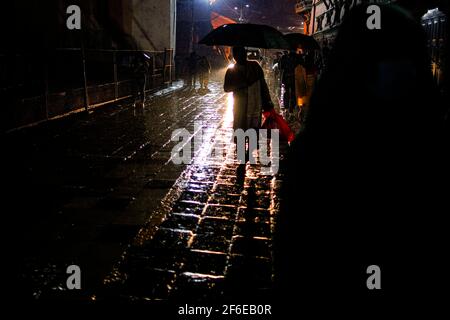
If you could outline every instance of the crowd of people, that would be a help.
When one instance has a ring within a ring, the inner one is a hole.
[[[288,116],[292,116],[301,121],[305,119],[311,95],[318,77],[319,71],[322,66],[322,62],[319,58],[320,54],[314,50],[305,50],[300,47],[299,48],[277,54],[273,60],[273,76],[274,90],[280,98],[280,105],[285,109]]]
[[[259,51],[251,50],[247,50],[247,57],[248,61],[257,61],[264,72],[269,87],[287,116],[291,119],[303,122],[306,116],[311,95],[319,75],[319,71],[323,69],[325,60],[320,50],[315,50],[303,49],[299,46],[298,48],[287,51],[275,53],[273,56],[263,56]],[[208,91],[208,83],[212,68],[209,60],[206,55],[199,55],[194,51],[182,62],[185,78],[186,86],[191,89],[196,89],[198,84],[200,91]]]
[[[289,51],[277,52],[271,59],[248,53],[244,47],[233,47],[234,66],[227,69],[224,81],[224,91],[234,94],[234,130],[261,129],[262,112],[274,109],[271,94],[276,97],[285,115],[301,122],[302,129],[289,147],[283,191],[283,203],[277,219],[274,248],[276,280],[283,297],[290,301],[289,288],[293,285],[313,297],[344,288],[351,298],[362,286],[359,277],[368,265],[376,263],[390,269],[391,275],[401,278],[391,287],[397,293],[408,287],[413,293],[415,287],[432,288],[428,283],[410,283],[406,278],[414,278],[414,264],[418,269],[420,281],[437,266],[443,271],[442,243],[448,243],[443,228],[444,199],[449,190],[442,187],[449,176],[444,134],[448,124],[448,106],[443,106],[431,75],[425,35],[419,23],[395,7],[383,6],[383,29],[373,33],[365,27],[366,11],[363,5],[352,11],[341,26],[332,50],[327,45],[313,49],[300,46]],[[192,52],[186,60],[187,87],[195,90],[198,81],[202,90],[207,92],[211,66],[208,58]],[[246,161],[238,167],[238,177],[245,173],[245,165],[252,150],[247,150]]]
[[[417,288],[429,293],[448,268],[443,258],[444,246],[448,241],[443,225],[449,206],[444,202],[449,189],[443,185],[449,176],[446,149],[448,142],[444,133],[449,122],[444,118],[449,106],[443,106],[431,74],[425,34],[420,24],[403,11],[395,7],[383,6],[383,29],[375,33],[366,28],[366,7],[362,6],[352,11],[341,26],[333,48],[328,57],[328,48],[321,52],[322,58],[318,61],[316,51],[299,48],[276,55],[269,70],[272,74],[273,90],[289,116],[299,116],[304,126],[290,147],[283,189],[283,201],[276,225],[274,250],[276,281],[282,297],[295,306],[290,288],[294,287],[312,299],[342,292],[342,297],[349,299],[361,298],[360,292],[366,293],[364,274],[368,266],[375,263],[390,272],[390,291],[392,295],[407,294],[413,298]],[[236,64],[227,70],[223,89],[234,94],[234,129],[257,129],[261,127],[261,113],[273,107],[265,77],[260,63],[249,61],[244,47],[234,47],[233,53]]]

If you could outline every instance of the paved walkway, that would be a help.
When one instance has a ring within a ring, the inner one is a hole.
[[[271,287],[272,277],[271,245],[274,219],[278,209],[278,192],[282,176],[265,176],[260,174],[260,165],[247,166],[244,181],[237,181],[236,172],[237,162],[231,145],[232,97],[224,93],[219,82],[211,84],[209,93],[200,94],[175,87],[155,95],[142,109],[124,105],[102,108],[85,118],[72,118],[10,134],[10,147],[17,160],[13,172],[30,182],[29,189],[21,190],[31,200],[16,207],[18,215],[26,220],[21,237],[20,277],[26,293],[41,299],[68,299],[172,300],[187,299],[202,300],[221,299],[245,293],[266,296]],[[171,152],[175,142],[171,141],[172,132],[180,127],[194,133],[194,123],[201,123],[203,142],[189,165],[175,165],[171,160]],[[65,268],[71,264],[79,264],[83,273],[83,290],[75,292],[65,289],[66,277]],[[226,159],[218,159],[211,154],[212,149],[222,151]],[[43,215],[27,216],[30,206]]]
[[[177,301],[221,301],[251,294],[253,298],[267,297],[272,286],[272,235],[274,227],[274,217],[277,213],[279,204],[278,193],[281,184],[280,175],[261,175],[261,164],[253,165],[247,164],[245,177],[242,182],[236,173],[238,164],[234,150],[234,144],[230,143],[232,134],[232,121],[230,104],[228,107],[217,129],[210,130],[211,126],[205,123],[205,128],[209,133],[194,160],[194,164],[190,165],[183,173],[165,198],[159,210],[164,217],[164,222],[157,227],[151,223],[142,229],[110,276],[105,279],[107,297],[128,300],[163,300],[167,299]],[[211,150],[219,151],[226,155],[225,159],[216,159]]]

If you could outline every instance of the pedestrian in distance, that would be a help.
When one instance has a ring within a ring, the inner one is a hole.
[[[200,79],[200,90],[203,91],[207,92],[208,88],[209,78],[211,70],[211,66],[207,57],[205,56],[201,56],[199,60],[198,67]]]
[[[148,74],[150,65],[149,60],[150,57],[144,53],[140,52],[134,56],[132,68],[133,68],[134,82],[134,107],[138,104],[142,106],[146,105],[145,104],[145,93],[147,85],[148,79]]]
[[[283,104],[284,108],[288,110],[290,114],[294,113],[295,109],[297,105],[297,101],[295,89],[295,68],[300,64],[301,60],[300,56],[296,52],[294,49],[289,52],[285,52],[280,60],[281,78],[282,83],[284,86]]]
[[[189,75],[188,82],[188,87],[194,90],[195,90],[196,86],[197,79],[198,73],[198,67],[200,58],[194,50],[189,56],[187,60],[188,68],[188,77]]]

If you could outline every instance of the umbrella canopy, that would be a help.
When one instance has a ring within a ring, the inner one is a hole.
[[[290,47],[289,43],[287,42],[282,33],[272,27],[266,25],[248,24],[225,24],[212,31],[203,38],[198,44],[213,45],[233,46],[237,46],[272,49],[289,49]]]
[[[213,27],[213,29],[215,29],[225,24],[232,24],[237,23],[237,22],[225,16],[221,15],[216,12],[211,12],[211,24]]]
[[[291,33],[283,35],[288,42],[293,50],[299,46],[307,50],[313,50],[320,49],[320,47],[316,40],[311,36],[299,33]]]

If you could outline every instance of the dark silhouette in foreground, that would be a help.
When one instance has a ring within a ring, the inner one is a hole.
[[[399,308],[404,298],[410,306],[416,301],[424,302],[424,297],[439,297],[436,289],[445,287],[448,245],[445,222],[449,211],[444,199],[448,197],[448,173],[445,169],[444,145],[442,136],[443,118],[430,72],[424,34],[420,25],[397,7],[381,6],[382,30],[370,30],[366,28],[366,6],[358,6],[351,12],[341,26],[327,69],[314,92],[304,130],[293,143],[290,154],[286,185],[284,190],[285,202],[277,223],[275,252],[277,283],[283,307],[292,312],[296,301],[313,302],[324,306],[319,312],[333,312],[331,304],[338,303],[340,307],[350,310],[369,305],[375,310],[385,303]],[[381,267],[381,291],[369,290],[366,285],[367,269],[371,264]],[[304,308],[313,306],[304,302]]]

